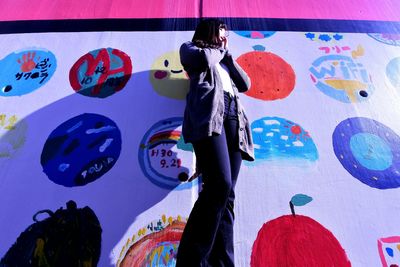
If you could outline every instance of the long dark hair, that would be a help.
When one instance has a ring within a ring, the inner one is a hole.
[[[221,47],[222,43],[219,37],[219,29],[223,29],[227,30],[227,25],[222,21],[218,19],[204,19],[197,25],[192,41],[197,47],[204,48],[217,48]]]

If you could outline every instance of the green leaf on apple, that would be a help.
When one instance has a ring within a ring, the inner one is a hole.
[[[310,196],[302,194],[297,194],[291,198],[291,203],[295,206],[303,206],[307,204],[313,200]]]
[[[262,52],[266,50],[266,48],[262,45],[255,45],[252,47],[255,51],[259,51]]]

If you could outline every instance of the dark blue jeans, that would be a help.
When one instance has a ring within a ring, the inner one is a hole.
[[[203,184],[203,188],[192,210],[187,223],[179,246],[176,267],[204,267],[208,266],[217,267],[229,267],[234,266],[234,253],[233,238],[235,186],[241,165],[242,159],[238,144],[238,123],[236,107],[234,99],[225,94],[225,111],[224,126],[220,135],[214,135],[193,143],[194,150],[202,173]]]

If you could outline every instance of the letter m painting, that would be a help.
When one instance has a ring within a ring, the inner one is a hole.
[[[107,97],[121,90],[127,83],[131,75],[132,69],[132,65],[130,57],[122,51],[111,48],[103,48],[89,52],[81,57],[80,57],[72,67],[69,74],[70,84],[75,91],[79,93],[87,96],[103,98]]]

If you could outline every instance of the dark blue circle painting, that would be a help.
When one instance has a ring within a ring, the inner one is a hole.
[[[333,134],[333,143],[334,153],[346,170],[353,176],[365,184],[371,187],[381,189],[395,188],[400,187],[400,137],[392,130],[388,127],[372,119],[360,117],[354,117],[342,121],[336,128]]]
[[[41,157],[41,164],[45,173],[54,183],[68,187],[82,186],[94,181],[110,170],[116,162],[120,154],[121,148],[121,134],[116,124],[108,118],[102,115],[85,113],[70,119],[62,124],[52,131],[44,145]]]

